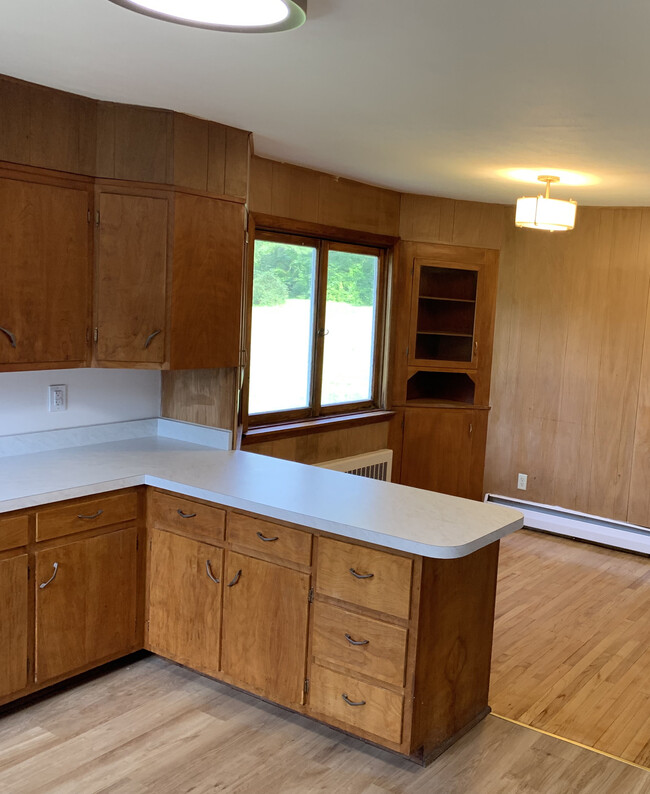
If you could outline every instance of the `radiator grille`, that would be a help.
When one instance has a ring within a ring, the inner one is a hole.
[[[317,466],[382,481],[390,481],[392,466],[392,450],[383,449],[372,452],[340,459],[332,460],[316,464]]]

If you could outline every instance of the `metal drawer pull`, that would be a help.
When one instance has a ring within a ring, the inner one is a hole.
[[[58,568],[58,562],[54,562],[53,565],[54,570],[52,576],[46,582],[42,583],[39,585],[39,589],[43,589],[52,582],[55,578],[57,574]]]
[[[358,646],[363,646],[369,644],[369,640],[356,641],[347,633],[344,635],[346,639],[351,645]]]
[[[0,332],[2,332],[8,336],[10,343],[13,348],[16,348],[16,342],[14,334],[12,333],[7,329],[3,327],[0,327]]]
[[[231,582],[228,585],[228,587],[232,587],[237,584],[241,576],[242,572],[241,568],[235,575]]]
[[[196,517],[197,513],[193,513],[189,514],[185,513],[179,508],[177,512],[180,517],[185,519],[190,518]]]
[[[144,347],[145,349],[148,348],[154,338],[161,333],[161,330],[155,330],[148,336],[145,342]]]
[[[366,700],[357,702],[350,700],[346,693],[342,693],[342,697],[347,704],[351,706],[362,706],[366,704]]]
[[[265,542],[271,542],[276,541],[280,538],[278,537],[265,537],[262,533],[258,531],[256,534],[259,539]]]
[[[103,509],[99,509],[95,514],[91,515],[82,515],[78,514],[76,518],[87,520],[91,520],[97,518],[104,513]]]
[[[220,580],[214,576],[211,567],[211,562],[210,560],[206,560],[206,572],[208,576],[215,584],[219,584]]]
[[[349,570],[350,572],[355,578],[360,579],[369,579],[374,577],[374,574],[371,573],[367,574],[361,574],[357,572],[354,568],[350,568]]]

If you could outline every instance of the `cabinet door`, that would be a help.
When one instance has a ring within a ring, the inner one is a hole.
[[[87,361],[90,298],[89,221],[89,195],[86,189],[66,187],[0,178],[0,282],[1,286],[0,319],[0,367],[11,370],[11,365],[38,364],[57,364],[80,365]]]
[[[136,636],[137,548],[137,528],[128,528],[92,538],[36,552],[36,681],[42,682],[111,657],[135,650]]]
[[[481,499],[487,423],[487,412],[461,409],[426,409],[405,409],[405,417],[401,475],[401,484],[467,498]]]
[[[244,687],[284,705],[294,706],[303,702],[307,647],[309,575],[271,563],[227,551],[224,573],[224,593],[222,667],[225,672]]]
[[[412,325],[408,359],[415,364],[475,369],[477,365],[478,340],[475,336],[475,323],[480,291],[481,273],[478,266],[466,265],[454,265],[428,260],[416,259],[414,265],[412,309]]]
[[[220,632],[221,625],[222,561],[223,553],[221,549],[168,532],[154,529],[151,533],[150,560],[148,649],[207,674],[217,675],[219,668]]]
[[[98,361],[140,364],[162,364],[165,358],[165,337],[168,200],[161,198],[103,193],[99,197],[100,220],[97,263],[97,332],[96,357]]]
[[[194,369],[238,366],[239,360],[244,243],[244,208],[241,204],[179,193],[175,198],[174,219],[174,250],[172,292],[171,369]]]
[[[28,619],[28,559],[26,554],[22,554],[0,561],[0,698],[22,689],[27,685]]]

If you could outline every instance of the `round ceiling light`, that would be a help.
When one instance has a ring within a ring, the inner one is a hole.
[[[141,14],[182,25],[232,32],[272,32],[288,30],[298,27],[305,22],[306,16],[307,0],[110,0],[111,2]]]
[[[550,199],[550,185],[561,181],[557,175],[539,175],[537,180],[546,184],[546,191],[545,196],[540,195],[536,197],[523,197],[517,199],[515,221],[516,226],[551,231],[568,231],[574,229],[577,204],[572,200]]]

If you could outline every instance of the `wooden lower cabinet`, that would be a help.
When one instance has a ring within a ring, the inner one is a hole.
[[[142,557],[138,545],[143,494],[130,490],[27,511],[0,520],[0,703],[4,703],[102,663],[143,648],[425,764],[486,716],[496,587],[498,542],[458,559],[430,559],[218,507],[206,501],[153,490],[149,492],[146,593]],[[77,523],[103,499],[94,517],[137,516],[122,523],[78,532]],[[146,633],[142,636],[142,611],[146,603]],[[34,642],[34,676],[28,671]]]
[[[104,660],[135,650],[137,639],[136,616],[137,594],[137,528],[131,527],[40,551],[35,554],[36,620],[36,682],[44,682]]]
[[[28,685],[28,611],[29,607],[28,580],[28,554],[19,554],[0,561],[0,698],[21,690]]]
[[[222,577],[223,550],[173,533],[153,528],[150,534],[149,601],[147,649],[207,674],[218,675],[220,663]]]
[[[224,585],[222,669],[232,680],[276,702],[289,706],[295,706],[303,703],[307,651],[310,575],[273,563],[226,550],[224,572]]]
[[[400,483],[406,485],[461,497],[481,500],[483,493],[483,477],[488,411],[477,409],[406,408],[404,412],[404,428]]]

